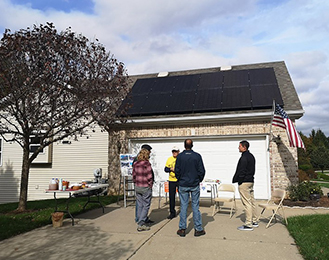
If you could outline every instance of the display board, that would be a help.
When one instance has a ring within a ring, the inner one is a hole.
[[[132,172],[133,170],[132,166],[135,159],[137,155],[135,154],[120,154],[120,158],[121,172],[122,176],[132,176]]]

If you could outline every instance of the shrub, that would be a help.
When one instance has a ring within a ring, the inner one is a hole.
[[[304,171],[307,172],[308,170],[312,170],[313,168],[311,164],[301,164],[303,165],[299,165],[299,169]]]
[[[310,195],[313,194],[320,194],[322,197],[323,193],[323,192],[320,185],[316,183],[307,181],[303,181],[296,185],[291,185],[286,189],[288,190],[290,199],[294,201],[306,201],[310,200]]]
[[[306,172],[310,179],[317,179],[318,174],[313,170],[313,167],[312,169],[308,169]]]
[[[310,180],[309,175],[303,170],[299,169],[298,172],[298,176],[299,182],[308,181]]]

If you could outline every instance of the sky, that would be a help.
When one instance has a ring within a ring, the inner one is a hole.
[[[33,26],[53,22],[57,30],[64,30],[69,27],[74,31],[82,34],[92,41],[99,40],[116,58],[124,63],[130,75],[205,68],[279,61],[285,62],[305,112],[303,117],[296,121],[297,129],[307,136],[314,130],[320,129],[329,137],[329,1],[319,0],[176,0],[32,0],[0,0],[0,31],[2,35],[7,27],[13,32]]]

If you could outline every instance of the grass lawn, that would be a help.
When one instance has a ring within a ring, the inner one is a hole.
[[[329,175],[321,173],[322,172],[318,172],[318,174],[317,179],[312,179],[313,182],[318,182],[319,185],[323,187],[329,188]]]
[[[17,213],[13,212],[17,207],[19,203],[0,204],[0,241],[22,233],[27,232],[36,228],[44,226],[52,223],[51,219],[51,215],[54,211],[55,205],[55,199],[50,200],[30,201],[27,204],[27,212],[21,213]],[[75,198],[70,201],[70,213],[74,216],[92,209],[100,207],[99,203],[94,203],[88,204],[85,210],[82,209],[88,199],[85,197],[80,198]],[[103,205],[107,205],[113,203],[117,201],[117,196],[99,196],[100,200]],[[66,199],[58,199],[59,210],[65,210],[65,205]]]
[[[329,224],[329,214],[319,215],[308,215],[292,217],[289,217],[288,222],[289,223],[287,227],[289,232],[295,240],[299,248],[300,252],[303,256],[305,260],[329,260]]]
[[[317,183],[321,186],[324,187],[329,188],[329,182],[327,183]]]
[[[329,174],[329,170],[324,170],[323,173],[325,174]],[[318,170],[314,172],[321,173],[323,172],[321,170]]]

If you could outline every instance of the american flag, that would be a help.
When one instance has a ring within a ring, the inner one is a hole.
[[[276,104],[273,118],[272,123],[272,125],[280,127],[286,129],[290,144],[291,147],[297,147],[305,149],[304,143],[303,142],[300,136],[291,120],[289,118],[286,112],[277,104]]]

